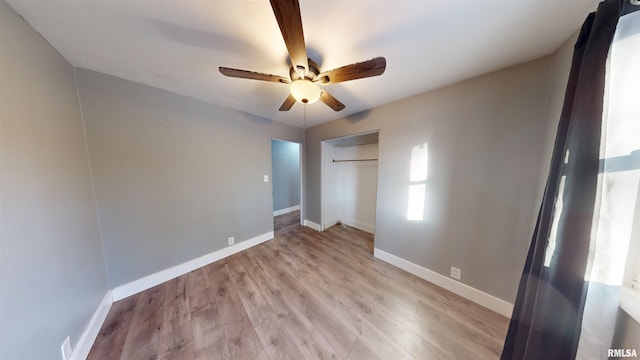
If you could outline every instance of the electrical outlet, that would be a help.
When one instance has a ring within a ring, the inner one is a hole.
[[[269,175],[264,175],[263,177],[263,181],[266,183],[270,182],[269,181]]]
[[[230,246],[234,244],[235,240],[233,236],[229,237],[228,238],[228,245]]]
[[[460,280],[461,280],[461,269],[455,267],[451,267],[450,276],[455,279]]]
[[[61,346],[61,352],[62,358],[63,360],[67,360],[70,358],[72,351],[70,343],[70,338],[68,335],[65,340],[63,342]]]

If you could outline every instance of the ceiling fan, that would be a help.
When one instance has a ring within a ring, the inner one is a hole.
[[[318,64],[307,57],[306,47],[304,38],[299,4],[298,0],[269,0],[279,26],[291,60],[292,65],[290,69],[289,77],[268,74],[219,66],[219,70],[224,76],[290,84],[290,93],[278,110],[288,112],[296,101],[306,104],[320,100],[337,112],[344,109],[345,105],[319,86],[380,75],[384,73],[386,66],[386,60],[383,56],[366,61],[348,65],[324,72],[320,72]]]

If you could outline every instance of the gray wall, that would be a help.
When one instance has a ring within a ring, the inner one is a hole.
[[[86,125],[89,151],[94,174],[98,210],[103,238],[109,287],[114,287],[198,257],[227,246],[227,237],[233,236],[240,242],[273,230],[272,183],[263,183],[263,175],[271,175],[271,138],[302,142],[304,130],[143,85],[83,69],[77,69],[77,78]]]
[[[389,104],[360,114],[337,120],[308,129],[306,136],[307,185],[305,202],[307,219],[320,224],[321,199],[320,172],[320,143],[324,139],[380,129],[380,135],[375,247],[446,276],[453,265],[462,269],[462,282],[507,301],[513,302],[546,178],[555,129],[561,105],[549,97],[563,95],[571,59],[562,54],[541,59],[482,76],[441,89]],[[424,205],[424,219],[420,221],[407,221],[408,189],[412,147],[428,143],[428,175]]]
[[[60,346],[68,334],[73,347],[107,291],[105,271],[80,110],[72,66],[40,37],[35,31],[4,2],[0,1],[0,258],[0,358],[4,360],[23,359],[60,359]]]
[[[273,179],[273,210],[276,211],[300,205],[300,144],[273,139],[271,148]]]

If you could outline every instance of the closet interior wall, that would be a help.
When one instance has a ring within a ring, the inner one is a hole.
[[[336,140],[335,142],[327,141],[325,147],[324,205],[325,215],[323,224],[325,229],[339,222],[374,234],[375,226],[375,216],[377,185],[378,153],[378,143],[358,144],[351,144]]]

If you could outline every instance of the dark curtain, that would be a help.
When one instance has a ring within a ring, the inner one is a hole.
[[[593,213],[596,197],[605,77],[605,63],[621,10],[622,0],[607,0],[600,3],[597,12],[590,14],[584,22],[574,49],[571,69],[555,143],[550,171],[531,244],[529,249],[501,359],[574,359],[577,350],[588,283],[584,279],[588,261]],[[548,267],[543,265],[554,218],[556,200],[561,192],[563,204],[557,226],[555,249]],[[564,176],[564,184],[562,193],[559,185]]]

